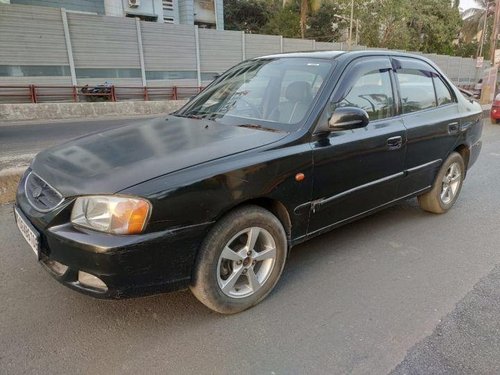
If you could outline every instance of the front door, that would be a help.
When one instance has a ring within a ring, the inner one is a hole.
[[[404,166],[406,143],[406,130],[399,115],[394,93],[394,78],[390,60],[386,57],[370,57],[356,60],[349,65],[336,87],[325,113],[331,112],[336,108],[344,106],[355,106],[364,109],[369,114],[370,122],[366,127],[352,130],[333,131],[325,136],[319,136],[312,142],[314,169],[313,198],[308,232],[313,233],[356,217],[396,199],[398,185],[404,174]]]

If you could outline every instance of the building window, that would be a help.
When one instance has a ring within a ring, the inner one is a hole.
[[[162,1],[163,15],[163,19],[164,23],[174,23],[174,19],[173,15],[174,9],[174,5],[173,0],[164,0]]]
[[[153,15],[144,15],[132,13],[128,13],[127,12],[126,17],[134,18],[138,18],[142,21],[152,22],[156,22],[158,17],[159,16]]]
[[[162,3],[164,13],[166,12],[170,12],[174,10],[174,7],[173,0],[163,0]]]

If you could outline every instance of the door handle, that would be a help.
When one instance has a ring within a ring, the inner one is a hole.
[[[449,134],[453,134],[458,132],[459,128],[459,123],[457,122],[453,122],[448,124],[448,130]]]
[[[403,140],[401,136],[396,136],[387,139],[387,146],[389,150],[396,150],[401,148],[403,143]]]

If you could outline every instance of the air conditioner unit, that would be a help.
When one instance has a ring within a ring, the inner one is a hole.
[[[128,0],[129,7],[134,8],[136,8],[140,6],[140,0]]]

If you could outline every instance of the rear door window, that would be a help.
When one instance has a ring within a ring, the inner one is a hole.
[[[427,109],[436,107],[436,96],[434,91],[433,76],[432,72],[416,69],[397,69],[397,75],[399,82],[403,113],[405,114]]]

